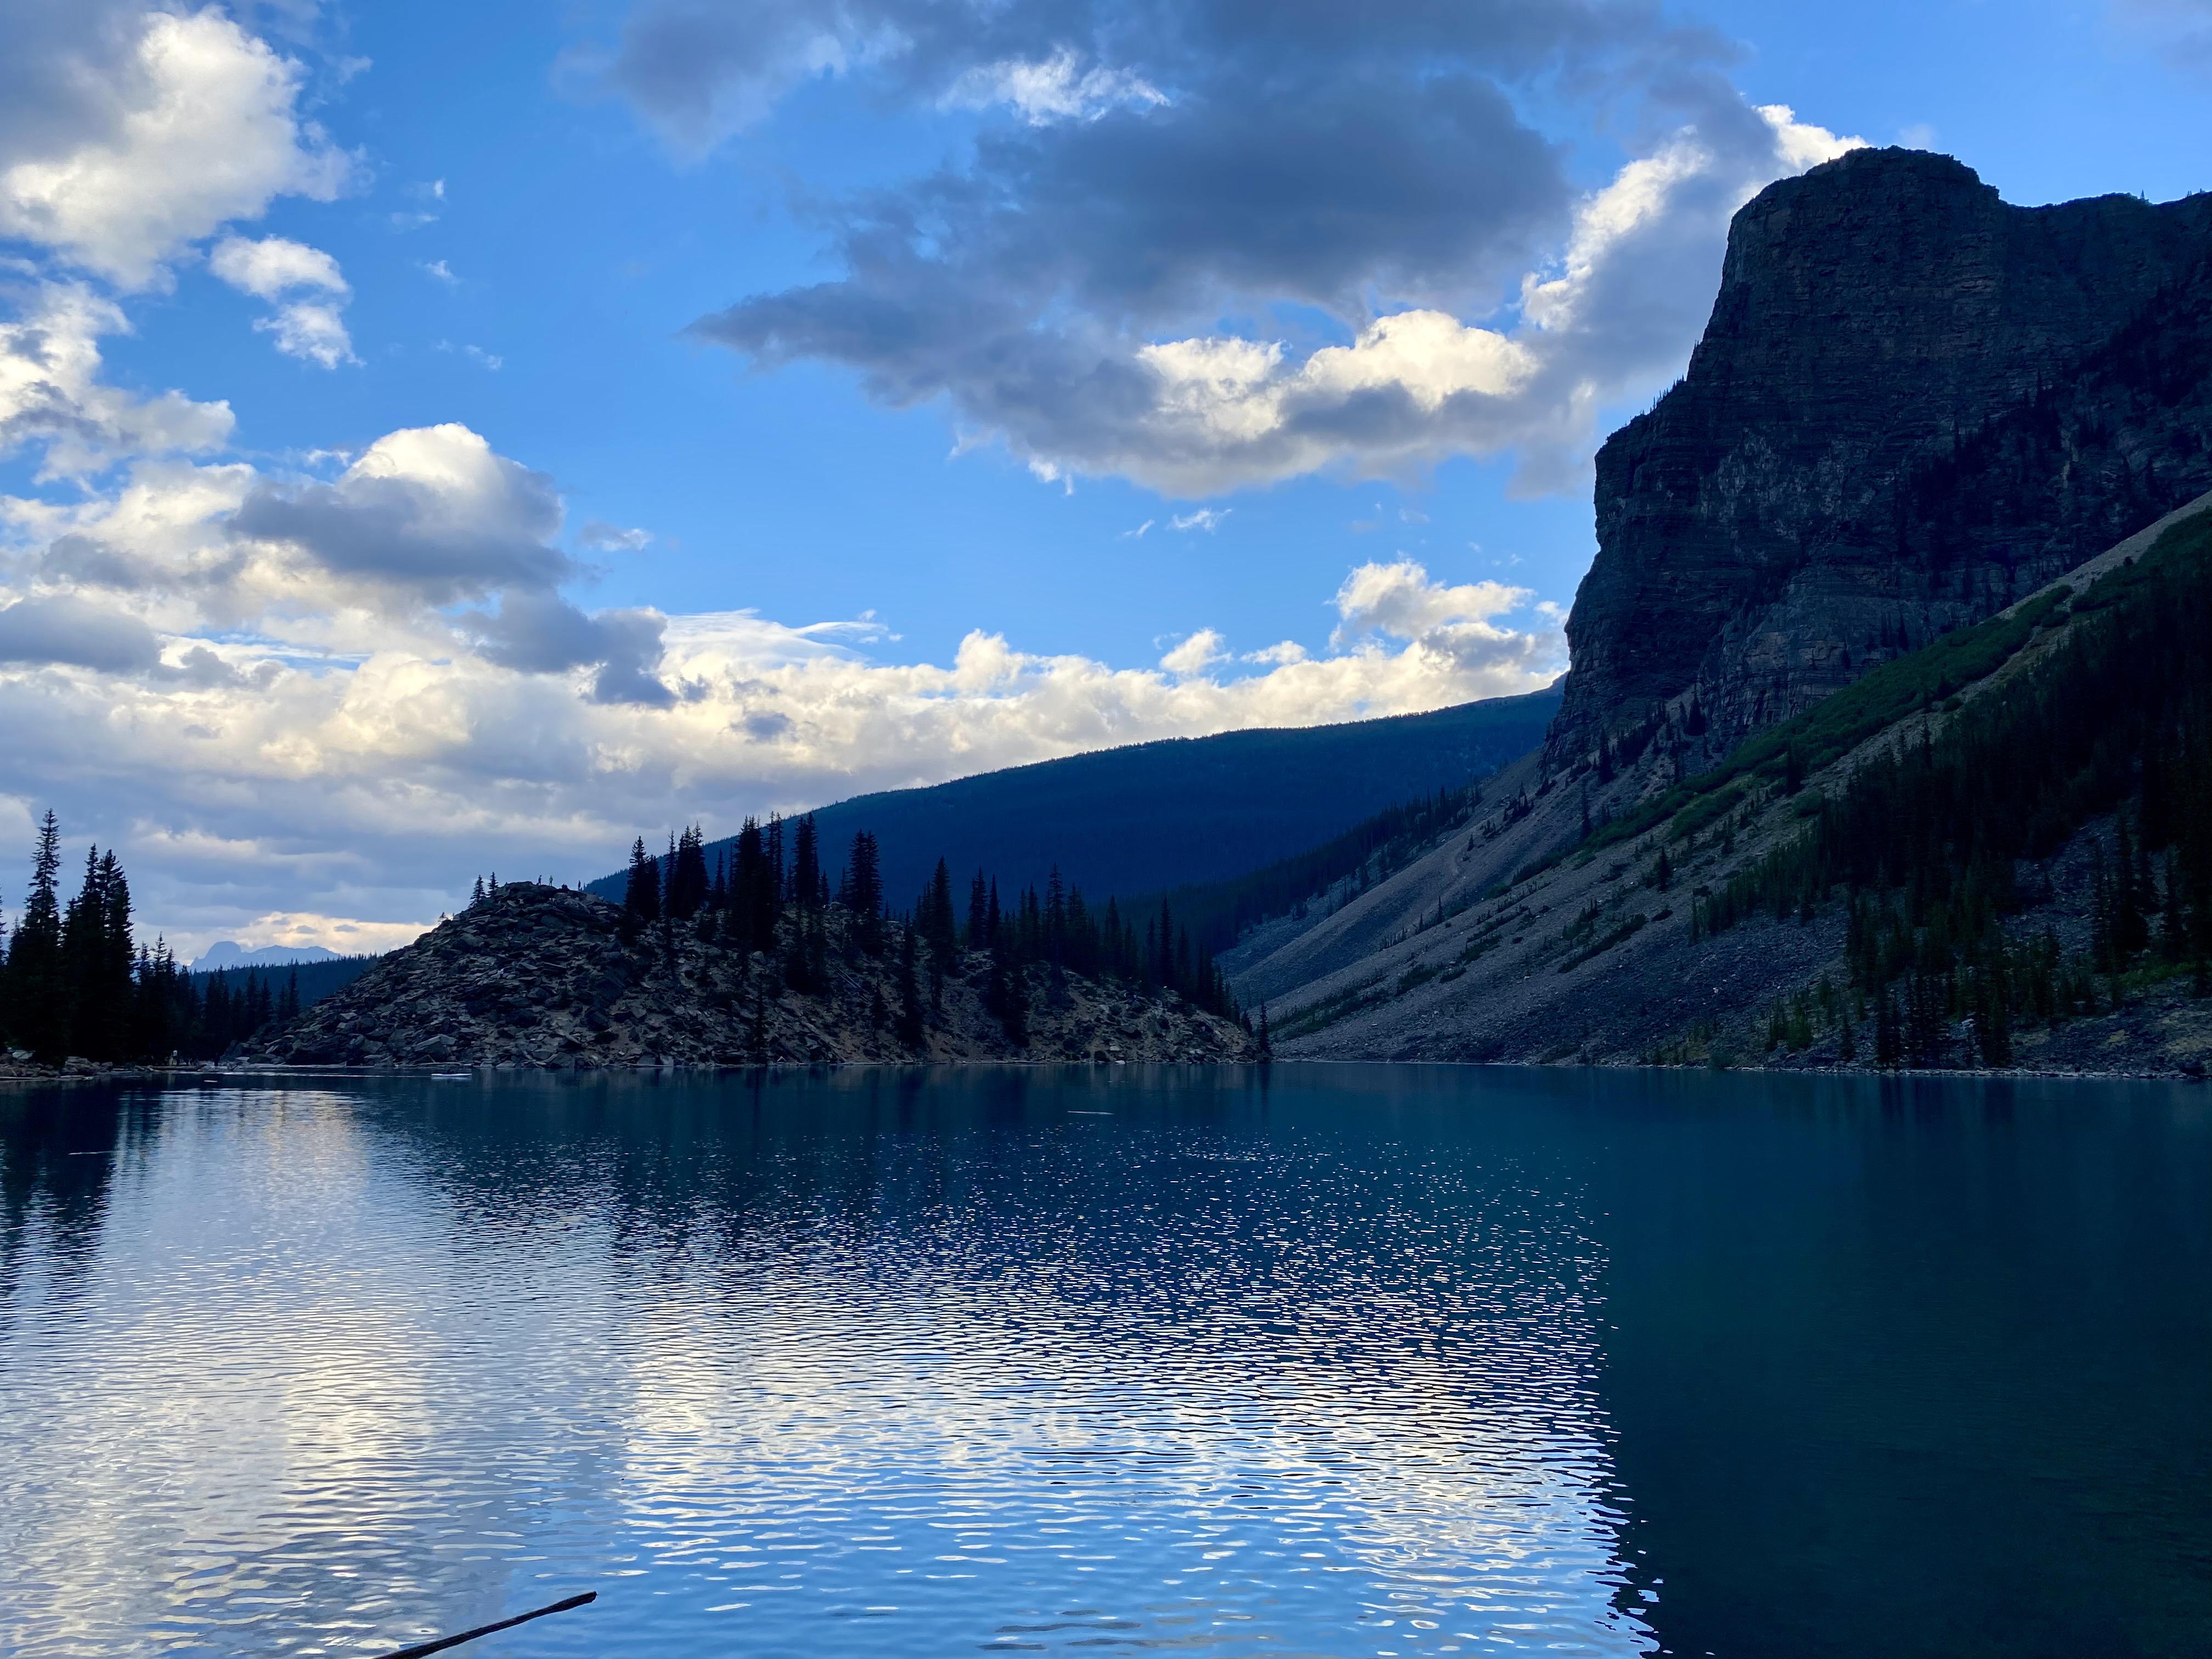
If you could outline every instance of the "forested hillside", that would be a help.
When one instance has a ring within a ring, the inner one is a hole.
[[[933,787],[866,795],[819,809],[812,815],[825,846],[842,848],[864,830],[878,838],[886,888],[897,902],[921,890],[941,857],[963,882],[978,869],[993,872],[1008,890],[1047,887],[1053,872],[1092,895],[1157,896],[1180,887],[1231,878],[1308,850],[1380,811],[1487,775],[1538,745],[1559,699],[1556,689],[1522,696],[1486,700],[1428,714],[1307,728],[1259,730],[1132,745],[970,777]],[[626,878],[618,872],[590,883],[589,891],[619,900]],[[734,837],[707,843],[708,863],[735,855]]]
[[[1402,871],[1289,938],[1236,980],[1247,1003],[1271,1001],[1285,1052],[1468,1058],[2188,1070],[2212,1051],[2212,496],[1994,617],[1887,663],[1808,711],[1743,743],[1711,770],[1669,786],[1645,756],[1607,757],[1524,782],[1405,860]]]

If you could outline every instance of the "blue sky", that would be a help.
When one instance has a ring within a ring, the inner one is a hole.
[[[1558,623],[1592,553],[1586,466],[1596,441],[1679,373],[1710,301],[1728,212],[1764,183],[1866,141],[1947,150],[2021,204],[2126,190],[2165,200],[2212,184],[2212,7],[2199,0],[2057,4],[1180,6],[1017,0],[986,10],[881,0],[149,9],[140,0],[0,0],[16,60],[0,72],[0,710],[19,738],[0,787],[0,841],[51,803],[74,834],[121,845],[151,920],[182,939],[390,944],[436,915],[476,872],[595,874],[630,836],[1149,737],[1401,711],[1540,684],[1563,665]]]

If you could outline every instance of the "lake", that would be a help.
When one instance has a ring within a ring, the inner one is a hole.
[[[2185,1656],[2212,1652],[2212,1091],[2177,1085],[1279,1064],[1274,1069],[868,1070],[689,1078],[264,1080],[157,1091],[79,1088],[0,1096],[0,1649],[19,1655],[371,1655],[592,1589],[599,1601],[459,1650],[465,1656],[878,1656],[1139,1649],[1213,1655]]]

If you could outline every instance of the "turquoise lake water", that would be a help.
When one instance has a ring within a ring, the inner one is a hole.
[[[2180,1086],[1279,1065],[1271,1073],[1198,1067],[307,1082],[0,1097],[0,1650],[20,1655],[372,1655],[592,1589],[599,1602],[459,1650],[468,1656],[868,1656],[1159,1650],[1186,1655],[2201,1656],[2212,1651],[2212,1091]]]

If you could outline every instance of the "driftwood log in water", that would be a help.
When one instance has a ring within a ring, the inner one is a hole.
[[[380,1659],[424,1659],[428,1656],[545,1616],[585,1605],[596,1601],[596,1591],[587,1591],[542,1607],[460,1633],[394,1651]]]

